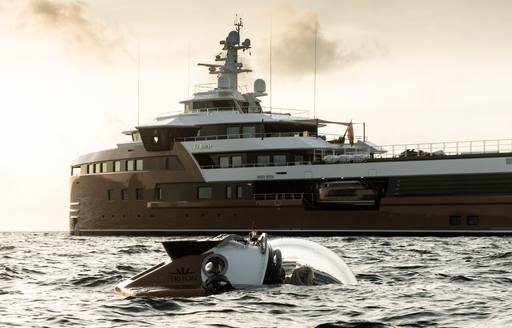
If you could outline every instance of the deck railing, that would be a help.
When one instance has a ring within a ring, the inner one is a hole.
[[[313,163],[310,161],[296,161],[292,162],[288,162],[270,163],[245,163],[238,165],[220,166],[222,165],[201,165],[200,168],[203,169],[208,169],[229,168],[237,168],[258,167],[283,166],[293,166],[306,165],[310,165]]]
[[[508,153],[512,152],[512,139],[496,139],[492,140],[484,140],[466,141],[448,142],[426,143],[389,145],[381,146],[379,148],[388,152],[379,154],[374,155],[375,158],[393,158],[442,156],[487,154],[500,153]]]
[[[190,137],[175,138],[175,141],[181,142],[188,141],[196,141],[217,140],[232,139],[255,138],[262,138],[285,137],[314,137],[317,135],[313,133],[295,132],[266,132],[264,133],[247,133],[223,135],[194,136]]]

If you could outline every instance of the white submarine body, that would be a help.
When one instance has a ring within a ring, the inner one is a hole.
[[[265,233],[258,235],[252,232],[247,239],[237,235],[222,235],[212,238],[197,240],[177,240],[161,242],[170,258],[117,285],[113,290],[120,298],[135,297],[178,297],[201,296],[232,290],[269,285],[287,283],[302,285],[309,285],[330,283],[357,284],[355,277],[344,261],[333,252],[314,242],[293,238],[285,238],[268,241]]]

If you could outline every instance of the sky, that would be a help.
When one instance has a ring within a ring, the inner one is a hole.
[[[70,163],[81,154],[110,148],[127,139],[120,133],[137,125],[137,81],[140,76],[140,123],[148,122],[159,113],[182,110],[179,102],[194,92],[194,85],[216,81],[198,62],[210,63],[220,50],[219,43],[233,27],[235,15],[243,18],[242,38],[251,38],[253,48],[242,55],[243,66],[254,70],[240,77],[240,84],[250,87],[256,78],[270,79],[270,51],[272,55],[272,107],[279,107],[315,110],[318,117],[341,121],[366,122],[366,134],[372,142],[382,145],[411,143],[495,139],[511,139],[510,126],[512,122],[512,2],[507,0],[438,0],[422,1],[400,0],[376,0],[218,1],[214,3],[196,0],[182,1],[160,0],[131,1],[121,0],[0,0],[0,102],[2,153],[0,164],[0,230],[66,230],[68,225]],[[314,43],[315,27],[317,31],[316,105],[314,105]],[[140,75],[136,72],[140,57]],[[269,96],[262,105],[269,106]]]

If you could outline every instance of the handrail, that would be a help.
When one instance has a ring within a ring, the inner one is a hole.
[[[201,165],[200,168],[203,169],[209,169],[230,168],[237,168],[258,167],[280,166],[291,166],[306,165],[310,165],[313,163],[310,161],[293,161],[295,162],[291,162],[269,163],[245,163],[238,165],[234,165],[224,166],[213,164],[215,165]]]
[[[295,113],[298,115],[302,115],[307,118],[309,117],[309,110],[305,109],[290,108],[276,107],[262,106],[263,109],[269,110],[271,114],[276,115],[292,115],[290,114]]]
[[[447,142],[425,143],[407,144],[389,145],[379,146],[380,149],[387,152],[380,154],[374,154],[375,158],[392,158],[396,157],[400,158],[413,157],[443,156],[456,155],[488,154],[499,153],[507,153],[512,152],[512,139],[492,139],[488,140],[481,140],[465,141]]]
[[[247,133],[223,135],[218,135],[198,136],[175,138],[174,140],[178,142],[195,141],[220,140],[229,139],[257,138],[262,138],[285,137],[316,137],[316,134],[312,133],[296,132],[267,132],[263,133]]]

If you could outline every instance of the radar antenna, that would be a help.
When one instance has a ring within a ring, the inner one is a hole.
[[[237,75],[241,73],[250,72],[252,70],[242,68],[243,64],[238,61],[238,51],[241,50],[243,51],[251,49],[251,42],[248,38],[241,42],[240,37],[241,28],[243,27],[243,20],[236,15],[235,22],[234,21],[235,30],[229,33],[225,40],[221,40],[220,43],[223,47],[222,51],[226,51],[225,57],[220,54],[214,57],[216,62],[224,62],[224,64],[210,64],[200,63],[197,65],[208,67],[209,73],[218,75],[218,88],[225,89],[225,88],[234,90],[238,90],[238,82]]]

